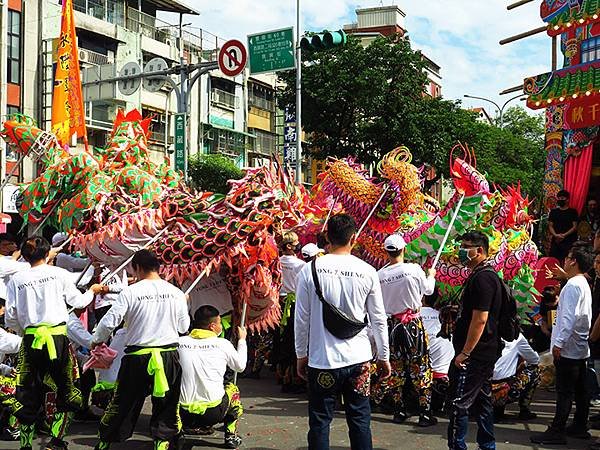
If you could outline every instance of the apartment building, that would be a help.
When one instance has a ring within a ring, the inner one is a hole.
[[[408,32],[405,25],[405,20],[406,14],[396,5],[390,5],[368,8],[360,8],[355,11],[357,19],[355,23],[344,25],[344,30],[347,34],[351,34],[359,39],[364,46],[367,46],[377,38],[381,36],[386,36],[397,35],[401,37],[406,36]],[[428,57],[423,54],[424,61],[426,62],[426,66],[425,70],[427,74],[429,82],[426,88],[426,94],[432,97],[440,97],[442,94],[442,78],[440,74],[441,67]]]

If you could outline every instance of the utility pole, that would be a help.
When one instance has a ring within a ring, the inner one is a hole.
[[[301,28],[300,5],[300,0],[297,0],[296,6],[297,11],[296,36],[296,180],[297,184],[302,184],[302,119],[302,107],[301,102],[302,98],[301,85],[301,69],[302,65],[301,54],[301,48],[300,44],[301,40]]]

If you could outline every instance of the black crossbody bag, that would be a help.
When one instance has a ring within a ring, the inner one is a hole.
[[[316,259],[311,262],[311,269],[313,281],[317,295],[322,305],[322,313],[324,326],[332,335],[339,339],[344,340],[352,338],[362,331],[368,324],[366,315],[363,322],[358,321],[341,310],[327,302],[324,298],[316,270]]]

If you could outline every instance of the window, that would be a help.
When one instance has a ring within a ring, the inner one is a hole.
[[[595,61],[600,59],[600,36],[587,39],[582,42],[581,49],[582,57],[581,62],[584,63]]]
[[[9,83],[20,84],[21,80],[21,12],[10,10],[8,12],[8,26],[7,35],[8,49],[7,68],[8,70],[7,79]]]

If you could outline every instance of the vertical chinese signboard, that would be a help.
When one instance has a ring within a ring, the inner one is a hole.
[[[284,162],[292,168],[295,168],[296,164],[296,144],[297,140],[295,107],[289,106],[284,109]]]
[[[185,160],[186,156],[185,152],[186,140],[186,113],[178,113],[174,115],[175,131],[175,170],[185,171]]]

